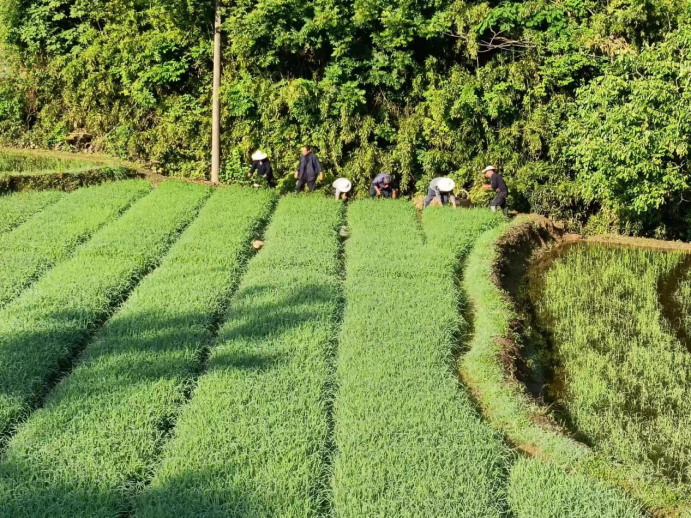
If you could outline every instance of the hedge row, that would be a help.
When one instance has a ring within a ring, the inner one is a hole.
[[[96,166],[85,170],[58,172],[16,173],[0,173],[0,194],[19,192],[43,190],[59,190],[71,192],[79,188],[99,184],[110,181],[121,180],[142,176],[139,172],[131,168],[122,166]]]
[[[417,517],[460,516],[474,517],[501,516],[506,508],[505,491],[508,474],[507,451],[496,433],[480,419],[466,393],[460,389],[451,361],[459,327],[457,289],[446,265],[440,263],[436,246],[424,246],[413,206],[406,202],[368,200],[351,204],[347,218],[351,236],[346,246],[347,274],[345,287],[346,305],[337,364],[338,395],[335,404],[335,439],[337,451],[333,484],[335,516],[413,516]]]
[[[0,513],[19,517],[43,514],[74,517],[114,516],[127,511],[133,493],[147,478],[165,437],[165,430],[173,421],[201,359],[201,355],[212,339],[213,328],[237,283],[251,251],[250,241],[270,211],[275,197],[267,191],[249,191],[234,188],[217,191],[173,248],[159,268],[142,281],[122,308],[87,347],[81,364],[53,391],[44,408],[34,413],[9,444],[4,462],[0,466]]]
[[[50,268],[69,257],[79,244],[86,240],[102,226],[119,215],[131,205],[133,201],[150,191],[150,183],[140,180],[131,180],[123,182],[111,183],[101,186],[85,188],[63,198],[12,232],[0,236],[0,309],[15,298],[29,285]]]
[[[520,218],[512,224],[507,223],[486,232],[479,238],[467,261],[463,276],[463,287],[473,308],[474,328],[468,351],[462,358],[461,367],[464,379],[472,386],[489,422],[507,436],[510,442],[540,459],[521,460],[512,469],[509,492],[511,509],[517,516],[543,518],[559,516],[598,517],[624,517],[641,516],[640,508],[621,491],[587,476],[588,471],[596,468],[590,450],[560,433],[557,428],[546,425],[545,412],[529,398],[516,380],[507,377],[502,360],[502,342],[512,338],[511,323],[518,319],[509,298],[495,283],[495,268],[498,258],[497,241],[514,227],[524,224],[532,224],[529,218]]]
[[[7,435],[14,423],[26,416],[40,399],[53,378],[66,368],[94,330],[128,294],[133,286],[156,265],[184,227],[195,217],[199,206],[210,192],[205,187],[170,182],[161,185],[150,195],[133,205],[124,216],[102,229],[70,259],[56,267],[0,312],[0,435]]]
[[[23,223],[34,215],[60,200],[65,195],[61,192],[55,191],[40,191],[42,192],[20,193],[0,196],[0,234],[10,231]]]
[[[337,230],[342,221],[342,204],[336,200],[314,197],[290,197],[281,199],[267,233],[265,248],[251,261],[238,291],[231,303],[228,322],[221,330],[217,344],[212,350],[206,373],[201,377],[190,402],[177,420],[174,438],[165,449],[163,463],[137,504],[135,515],[139,517],[232,516],[314,516],[322,510],[326,496],[324,467],[329,433],[329,382],[331,378],[330,360],[336,332],[340,292]]]

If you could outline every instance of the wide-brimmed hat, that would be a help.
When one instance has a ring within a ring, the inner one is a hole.
[[[252,160],[257,161],[259,161],[263,160],[267,158],[267,154],[260,150],[257,150],[252,156]]]
[[[342,193],[346,193],[350,191],[352,187],[351,183],[348,179],[344,178],[339,178],[333,182],[333,187],[337,190]]]
[[[445,192],[450,192],[454,190],[455,186],[455,184],[453,180],[449,178],[440,178],[438,181],[437,186],[440,191]]]
[[[497,169],[496,167],[492,165],[488,165],[483,171],[483,173],[485,173],[491,170],[496,171]]]

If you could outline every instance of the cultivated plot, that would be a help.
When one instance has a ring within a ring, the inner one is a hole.
[[[217,191],[168,254],[160,267],[142,281],[128,300],[87,347],[79,365],[49,396],[44,407],[32,415],[9,444],[0,471],[0,514],[17,517],[42,515],[80,517],[115,516],[128,511],[134,495],[149,476],[160,448],[191,383],[203,360],[203,353],[212,340],[214,327],[239,279],[251,251],[250,242],[271,209],[275,197],[267,192],[231,188]]]

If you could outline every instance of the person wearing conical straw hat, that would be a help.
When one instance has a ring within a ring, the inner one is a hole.
[[[276,186],[270,161],[266,153],[261,150],[257,150],[252,156],[253,163],[249,173],[248,174],[248,178],[252,178],[255,172],[261,177],[265,179],[268,185],[272,188]]]
[[[502,176],[497,172],[497,168],[495,166],[489,165],[483,171],[486,177],[490,180],[490,184],[484,184],[483,189],[488,191],[490,190],[495,192],[495,196],[490,205],[492,211],[496,212],[499,207],[506,216],[508,214],[507,203],[508,189]]]
[[[346,202],[348,198],[348,195],[352,188],[352,184],[348,179],[344,178],[338,178],[332,185],[335,191],[335,199],[342,199]]]
[[[444,177],[437,177],[432,180],[429,186],[427,196],[424,203],[424,207],[426,207],[435,199],[443,206],[450,202],[455,208],[455,198],[453,191],[455,187],[455,183],[452,179]]]

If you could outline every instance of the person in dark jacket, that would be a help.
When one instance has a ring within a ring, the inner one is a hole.
[[[252,178],[255,172],[261,177],[265,179],[270,187],[275,187],[276,183],[273,176],[272,166],[266,154],[262,150],[257,150],[252,156],[253,163],[249,173],[248,174],[248,178]]]
[[[311,194],[314,190],[317,179],[322,173],[322,167],[317,157],[313,154],[308,146],[304,146],[302,149],[302,155],[300,158],[298,168],[295,174],[297,181],[298,179],[295,192],[298,193],[303,191],[306,184]]]
[[[490,205],[493,212],[496,212],[500,207],[505,216],[508,212],[507,205],[508,189],[502,176],[497,173],[496,167],[489,165],[484,170],[485,176],[490,180],[490,184],[483,185],[483,190],[491,190],[495,192],[495,196]]]
[[[373,198],[379,197],[388,198],[395,197],[395,192],[392,187],[392,177],[387,173],[381,173],[375,177],[372,183],[370,190],[370,196]]]

